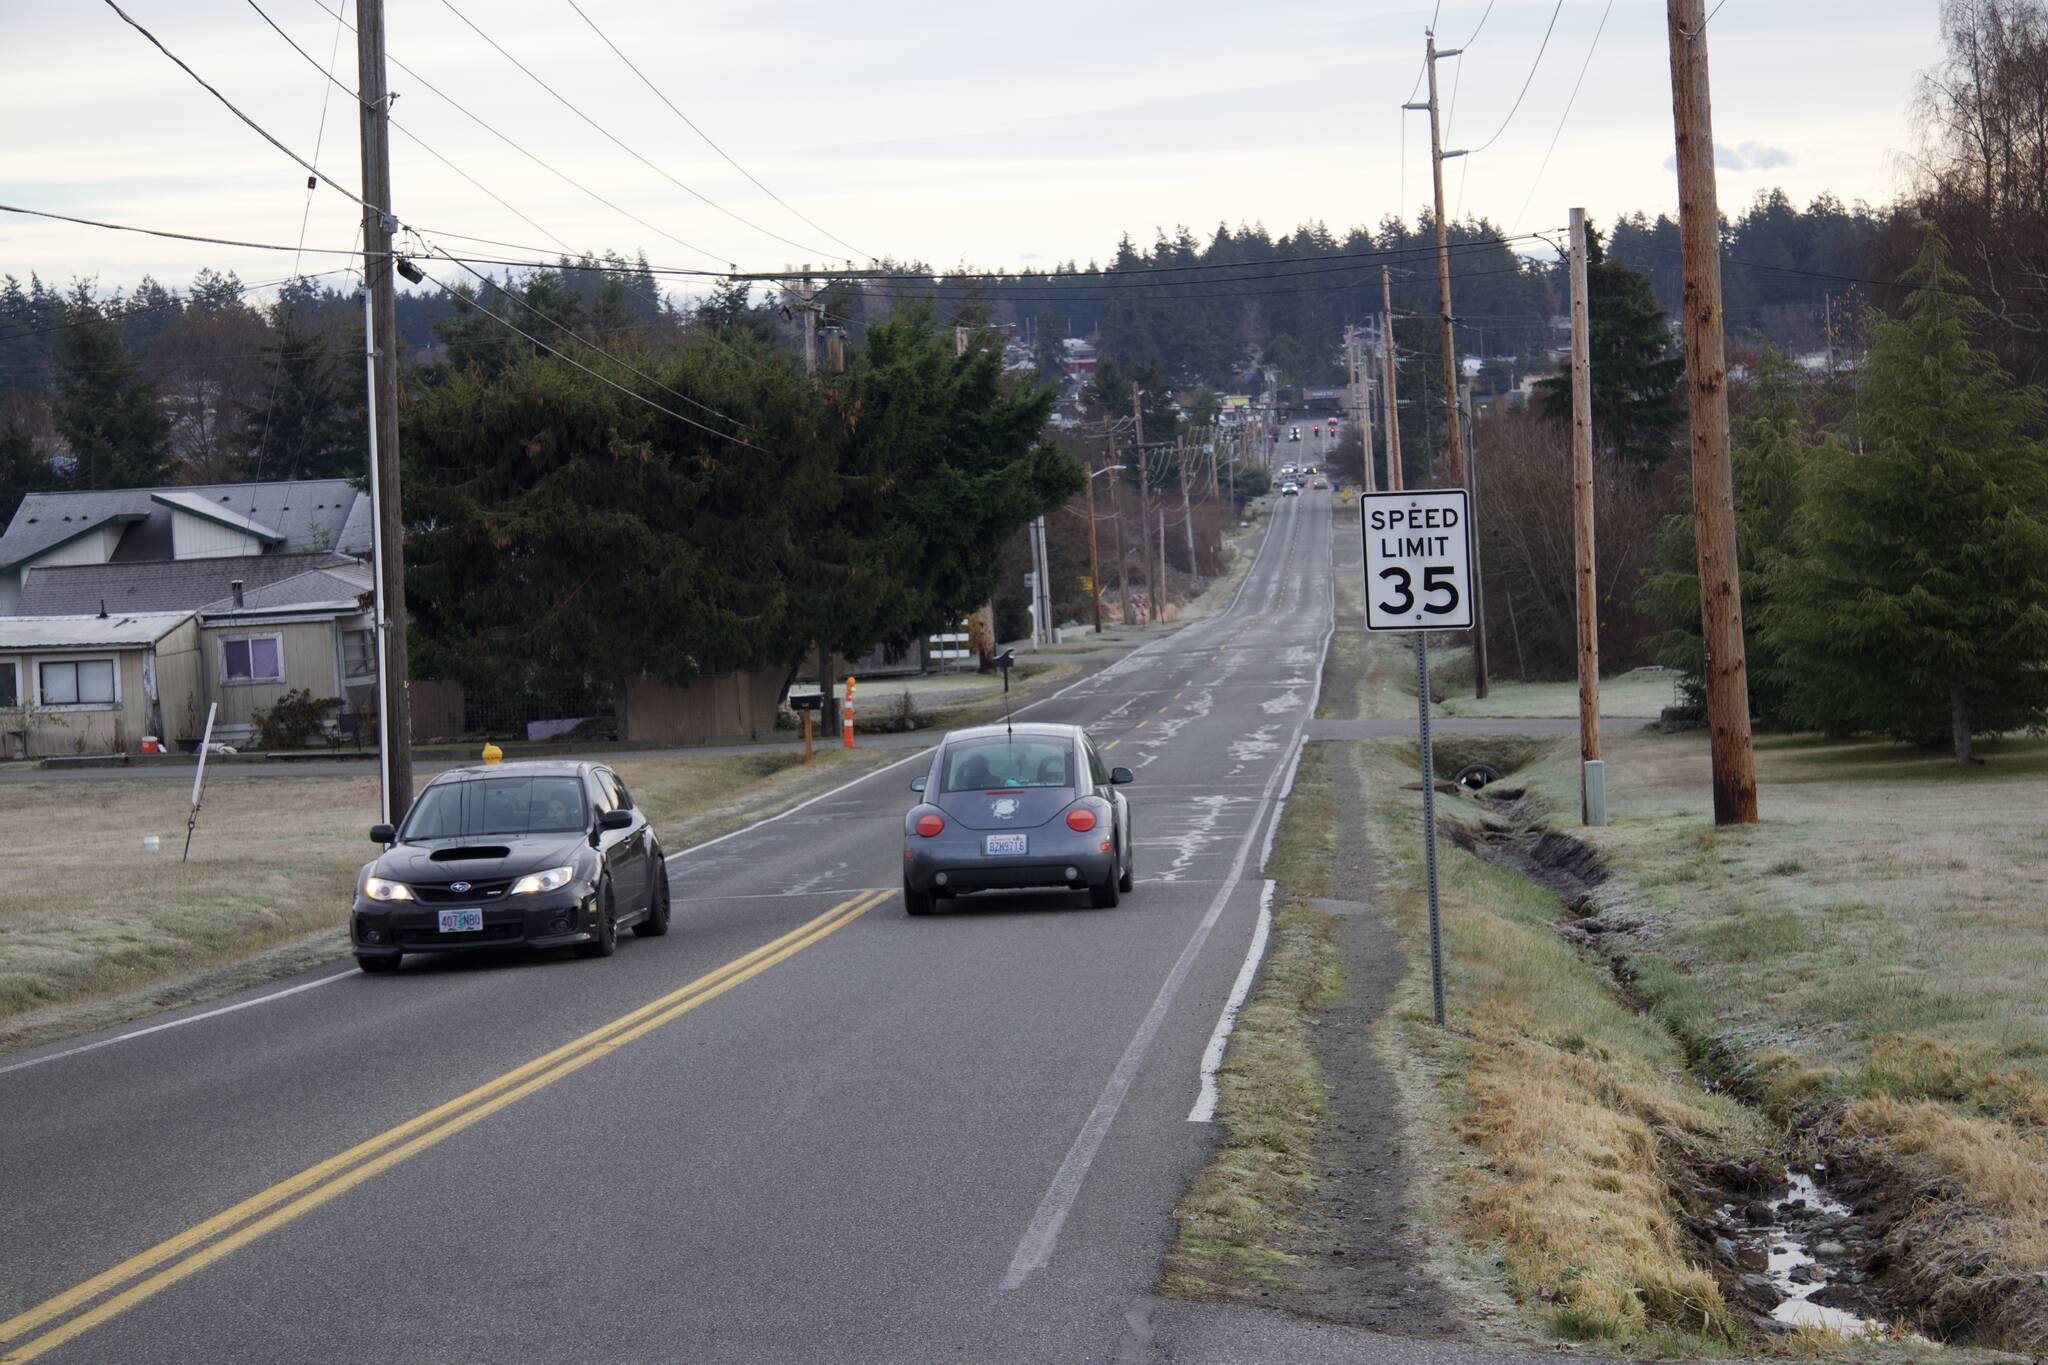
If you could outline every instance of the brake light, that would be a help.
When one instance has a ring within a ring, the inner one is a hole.
[[[1076,807],[1067,813],[1066,822],[1070,828],[1078,832],[1092,831],[1097,825],[1097,817],[1091,809],[1084,807]]]
[[[919,818],[915,826],[916,831],[920,836],[928,838],[933,837],[942,832],[945,827],[945,823],[942,817],[936,814],[927,814]]]

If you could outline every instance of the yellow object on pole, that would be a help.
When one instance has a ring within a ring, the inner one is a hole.
[[[500,763],[504,756],[502,748],[492,741],[487,740],[481,752],[482,762],[487,765],[492,765]]]

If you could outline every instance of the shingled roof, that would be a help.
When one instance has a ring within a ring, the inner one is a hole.
[[[28,494],[0,539],[0,572],[6,571],[110,522],[128,523],[113,556],[114,563],[172,560],[171,523],[180,510],[190,516],[201,505],[218,513],[213,519],[230,525],[260,527],[277,537],[277,553],[369,553],[368,499],[347,479],[329,479]]]
[[[110,612],[191,611],[231,598],[233,581],[243,581],[246,601],[250,594],[311,571],[355,565],[355,560],[333,554],[277,554],[228,558],[58,566],[31,565],[24,574],[17,616],[47,616],[96,613],[103,603]]]

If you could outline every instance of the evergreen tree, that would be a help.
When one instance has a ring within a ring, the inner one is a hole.
[[[81,490],[157,486],[168,481],[173,470],[169,447],[170,424],[159,403],[155,384],[143,377],[121,339],[119,329],[95,301],[83,283],[73,290],[61,342],[59,392],[54,411],[57,427],[69,445],[75,461],[70,483]]]
[[[353,400],[346,394],[321,338],[297,325],[279,310],[272,382],[262,405],[243,408],[243,424],[250,454],[248,475],[251,479],[353,477],[363,474],[367,464],[367,433],[362,429]]]
[[[1913,289],[1899,318],[1879,324],[1862,374],[1856,449],[1832,439],[1807,463],[1791,553],[1765,571],[1774,605],[1764,636],[1784,659],[1789,706],[1805,722],[1835,732],[1871,731],[1922,741],[1947,733],[1959,763],[1973,760],[1972,735],[2040,727],[2048,718],[2048,459],[2048,447],[2034,437],[2045,410],[2039,391],[2014,386],[1989,352],[1973,346],[1973,332],[1988,315],[1947,262],[1947,242],[1931,230],[1905,282]]]
[[[64,487],[63,476],[48,461],[35,451],[30,438],[11,422],[0,434],[0,530],[7,526],[26,495],[33,492],[54,491]]]
[[[1789,528],[1798,506],[1801,470],[1814,449],[1807,412],[1801,400],[1805,384],[1798,368],[1783,351],[1767,347],[1755,365],[1747,409],[1735,422],[1731,451],[1746,660],[1753,714],[1767,724],[1784,723],[1788,673],[1767,632],[1773,609],[1769,568],[1789,551]],[[1700,626],[1700,602],[1693,515],[1689,505],[1668,519],[1659,532],[1640,605],[1668,628],[1656,642],[1658,662],[1681,673],[1680,687],[1694,711],[1703,706],[1705,649]]]
[[[1665,313],[1657,302],[1648,277],[1606,257],[1600,235],[1589,227],[1587,234],[1587,293],[1593,437],[1598,451],[1641,468],[1654,468],[1668,458],[1686,417],[1677,392],[1683,377],[1683,358],[1675,353]],[[1537,386],[1540,411],[1566,424],[1572,419],[1569,366]]]

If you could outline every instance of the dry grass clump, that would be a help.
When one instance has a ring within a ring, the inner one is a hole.
[[[1492,1177],[1467,1200],[1467,1212],[1500,1249],[1511,1290],[1524,1302],[1546,1302],[1553,1326],[1562,1336],[1631,1342],[1660,1326],[1727,1340],[1734,1330],[1713,1274],[1685,1258],[1666,1188],[1657,1125],[1682,1117],[1693,1127],[1713,1127],[1712,1117],[1649,1084],[1616,1086],[1613,1077],[1634,1065],[1601,1049],[1576,1055],[1524,1039],[1502,1039],[1477,1051],[1468,1083],[1474,1103],[1458,1126]],[[1650,1115],[1634,1112],[1630,1100],[1649,1100]]]
[[[1879,1098],[1854,1102],[1843,1114],[1839,1132],[1860,1164],[1884,1170],[1914,1206],[1886,1231],[1885,1248],[1901,1281],[1921,1308],[1927,1324],[1940,1331],[2022,1350],[2039,1350],[2048,1339],[2048,1193],[2048,1141],[2039,1129],[2022,1129],[1996,1118],[1960,1115],[1937,1101]]]

